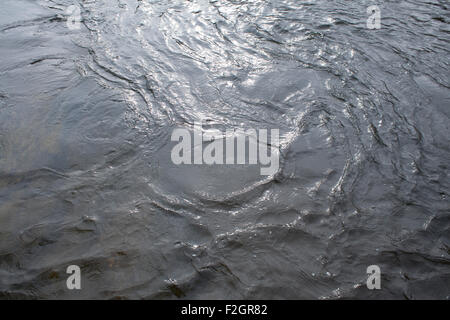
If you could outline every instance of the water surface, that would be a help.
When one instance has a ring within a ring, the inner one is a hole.
[[[133,0],[38,0],[2,0],[0,6],[0,271],[0,298],[186,299],[330,299],[341,298],[450,299],[449,117],[450,113],[450,7],[448,1],[378,1],[382,19],[379,31],[366,28],[368,1],[206,0],[179,1]],[[171,133],[175,127],[189,127],[201,118],[222,131],[231,128],[279,128],[281,147],[280,169],[274,176],[261,176],[256,166],[176,166],[170,161]],[[75,263],[82,269],[82,291],[66,290],[66,267]],[[366,267],[376,264],[382,269],[382,290],[369,291],[366,286]],[[74,4],[81,8],[81,28],[73,31],[67,27],[65,9]]]

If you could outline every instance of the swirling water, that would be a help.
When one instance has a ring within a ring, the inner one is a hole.
[[[0,298],[190,299],[205,298],[255,299],[416,298],[450,299],[449,117],[450,113],[450,4],[443,0],[376,1],[381,10],[381,29],[367,29],[367,9],[374,1],[214,0],[171,1],[167,0],[1,0],[0,9]],[[251,166],[175,166],[170,160],[170,136],[175,126],[188,126],[200,118],[219,128],[279,128],[281,144],[281,167],[275,176],[262,176]],[[67,265],[80,265],[82,272],[82,291],[70,291],[65,287]],[[366,267],[378,264],[382,273],[382,290],[366,289]],[[65,9],[74,4],[81,8],[81,29],[68,29]]]

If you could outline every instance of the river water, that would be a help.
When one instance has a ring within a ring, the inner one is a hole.
[[[368,1],[220,0],[163,1],[149,0],[1,0],[0,13],[0,298],[77,299],[340,299],[450,299],[450,205],[449,199],[450,129],[450,3],[443,0]],[[275,175],[261,176],[256,165],[174,165],[171,159],[171,135],[175,127],[188,127],[200,119],[222,131],[231,128],[280,129],[280,166]],[[81,290],[66,289],[66,269],[70,264],[81,267]],[[381,269],[381,290],[368,290],[366,268],[375,264]],[[367,8],[376,3],[381,11],[381,29],[367,29]],[[80,28],[68,23],[66,10],[71,4],[80,8]]]

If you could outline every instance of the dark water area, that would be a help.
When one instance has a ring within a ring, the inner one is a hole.
[[[450,128],[450,2],[442,0],[369,1],[219,0],[163,1],[149,0],[1,0],[0,13],[0,299],[223,299],[450,299],[450,204],[449,200]],[[175,127],[187,127],[201,118],[216,128],[276,128],[280,130],[280,166],[275,175],[260,176],[258,166],[176,165],[171,162],[171,135]],[[82,290],[66,289],[66,267],[77,264],[82,270]],[[377,264],[381,270],[381,290],[368,290],[366,267]],[[366,8],[376,3],[381,9],[381,29],[368,29]],[[69,5],[81,7],[81,28],[68,28],[66,10]]]

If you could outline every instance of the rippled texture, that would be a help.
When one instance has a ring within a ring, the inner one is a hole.
[[[448,1],[381,1],[381,30],[366,29],[367,9],[374,1],[193,0],[189,1],[123,0],[70,1],[66,0],[2,0],[0,6],[0,298],[97,298],[132,298],[329,299],[342,298],[449,299],[450,295],[449,110],[450,102],[450,7]],[[175,126],[189,126],[201,117],[216,128],[280,128],[281,170],[274,176],[260,176],[256,166],[174,166],[170,160],[170,136]],[[82,291],[66,290],[66,268],[73,263],[82,269]],[[66,25],[65,8],[74,3],[80,6],[83,18],[81,30],[70,30]],[[382,274],[382,291],[366,289],[366,267],[379,264]]]

